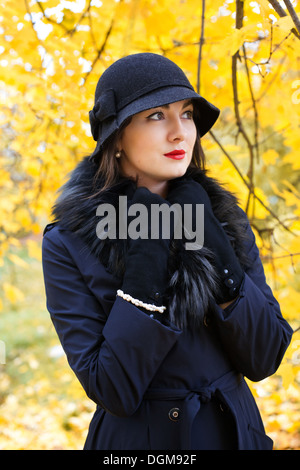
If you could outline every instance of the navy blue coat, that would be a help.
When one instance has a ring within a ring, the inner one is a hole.
[[[274,373],[278,367],[292,336],[292,330],[281,314],[279,306],[266,282],[254,236],[249,226],[250,239],[247,243],[247,251],[254,263],[246,271],[244,283],[236,301],[224,310],[218,307],[210,321],[205,320],[200,331],[180,330],[171,324],[167,326],[152,318],[130,303],[115,295],[121,281],[107,271],[80,237],[59,225],[47,227],[43,242],[43,265],[48,309],[70,365],[90,399],[98,405],[89,429],[84,449],[128,450],[169,449],[272,449],[272,441],[265,433],[261,418],[253,397],[243,377],[257,382]]]

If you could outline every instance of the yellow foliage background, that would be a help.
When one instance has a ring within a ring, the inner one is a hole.
[[[222,110],[218,123],[202,142],[211,176],[218,178],[238,196],[241,205],[247,212],[256,235],[268,280],[281,304],[283,314],[295,330],[293,340],[277,373],[260,383],[250,384],[261,411],[267,432],[274,440],[276,449],[300,449],[299,373],[300,359],[299,313],[300,197],[300,49],[299,2],[222,0],[76,0],[0,0],[0,151],[1,165],[0,276],[0,449],[78,449],[82,447],[94,407],[84,394],[69,368],[52,327],[46,310],[41,268],[40,249],[43,226],[51,220],[51,207],[67,173],[94,148],[88,124],[88,112],[93,106],[93,95],[99,76],[115,60],[130,53],[150,51],[165,55],[182,67],[197,90]]]

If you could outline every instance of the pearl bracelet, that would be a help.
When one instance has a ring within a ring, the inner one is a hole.
[[[134,298],[128,294],[125,294],[121,289],[117,290],[117,296],[121,297],[125,300],[135,305],[135,306],[144,308],[147,310],[152,311],[156,311],[160,313],[162,313],[166,310],[166,306],[157,306],[152,304],[148,304]]]

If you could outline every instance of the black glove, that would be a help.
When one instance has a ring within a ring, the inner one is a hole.
[[[125,270],[122,288],[123,292],[145,303],[160,306],[164,305],[164,296],[168,281],[168,273],[167,268],[169,253],[170,240],[172,236],[172,231],[168,239],[163,239],[161,230],[158,235],[158,239],[151,239],[151,204],[169,204],[159,196],[150,192],[147,188],[141,187],[135,191],[129,207],[137,203],[142,204],[147,209],[148,217],[148,229],[145,234],[149,238],[140,239],[132,239],[129,232],[127,251],[125,257]],[[156,318],[160,315],[143,309],[146,313],[151,314]],[[132,219],[128,216],[128,227],[132,223]]]
[[[244,272],[237,257],[226,233],[220,223],[214,215],[209,197],[206,192],[200,184],[193,180],[181,179],[183,180],[177,180],[170,184],[167,200],[172,204],[179,203],[184,211],[183,204],[204,204],[204,242],[203,246],[211,251],[213,255],[213,262],[220,280],[220,293],[216,301],[219,305],[232,300],[237,296],[244,277]],[[192,226],[196,227],[195,220]]]

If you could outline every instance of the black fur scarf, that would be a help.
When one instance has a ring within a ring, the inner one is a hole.
[[[121,278],[125,272],[124,255],[126,248],[126,240],[98,239],[96,232],[96,226],[100,219],[96,214],[97,207],[102,203],[114,204],[117,211],[119,196],[128,194],[135,183],[127,179],[123,179],[113,187],[105,191],[101,191],[103,184],[100,178],[96,179],[97,164],[87,157],[78,164],[66,184],[61,188],[59,196],[53,209],[54,221],[69,230],[76,233],[89,247],[110,272]],[[215,308],[215,300],[218,293],[218,279],[212,263],[211,253],[204,248],[197,250],[185,250],[182,240],[172,240],[169,259],[169,286],[167,291],[169,320],[181,329],[190,326],[196,327],[202,324],[204,315],[209,311]],[[196,169],[189,169],[185,176],[193,179],[199,182],[209,195],[214,213],[223,226],[229,238],[242,265],[246,266],[248,262],[244,247],[247,220],[242,210],[238,207],[236,198],[213,179],[207,176],[204,171]]]

